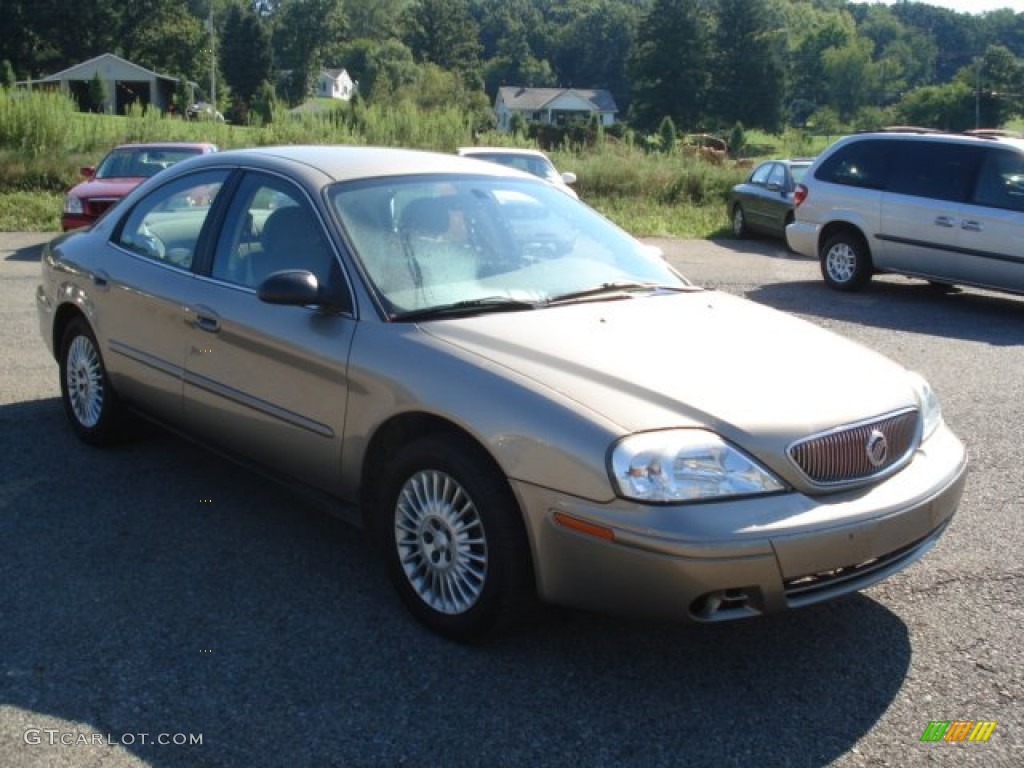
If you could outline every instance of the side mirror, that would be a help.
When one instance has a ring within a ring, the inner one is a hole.
[[[82,176],[86,178],[91,178],[95,172],[95,168],[92,166],[83,166],[79,169]]]
[[[257,286],[257,297],[262,301],[269,304],[292,306],[318,306],[323,308],[343,311],[348,309],[348,303],[345,299],[332,296],[333,292],[321,287],[315,275],[307,270],[284,270],[272,273]]]
[[[574,185],[577,181],[577,177],[575,173],[571,172],[564,172],[560,174],[564,183],[568,185]]]
[[[320,290],[318,280],[311,272],[303,270],[287,270],[271,273],[257,288],[257,296],[261,301],[271,304],[301,306],[312,305],[320,303]]]

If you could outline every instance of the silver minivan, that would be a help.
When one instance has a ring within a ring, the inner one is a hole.
[[[1024,140],[931,132],[879,132],[853,135],[840,139],[819,156],[795,191],[795,221],[786,228],[787,243],[796,252],[819,259],[825,283],[838,290],[853,291],[865,287],[875,273],[894,273],[922,278],[942,287],[963,284],[1024,294]]]

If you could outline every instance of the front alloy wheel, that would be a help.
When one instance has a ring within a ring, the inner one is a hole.
[[[395,542],[406,579],[421,600],[439,613],[456,615],[472,608],[480,598],[487,575],[488,561],[487,540],[480,514],[473,501],[454,477],[436,470],[421,470],[407,480],[399,496],[395,511]]]
[[[521,511],[504,476],[478,445],[459,435],[443,434],[419,438],[400,450],[383,477],[378,512],[390,575],[405,605],[419,621],[440,635],[462,642],[479,641],[518,621],[532,603],[535,592],[526,533]]]

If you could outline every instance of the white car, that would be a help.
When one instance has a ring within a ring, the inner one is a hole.
[[[539,150],[503,147],[461,147],[456,150],[458,155],[496,163],[532,174],[549,182],[573,197],[579,197],[571,187],[578,180],[574,172],[559,172],[546,154]]]

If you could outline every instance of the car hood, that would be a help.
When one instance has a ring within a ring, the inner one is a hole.
[[[868,349],[794,317],[714,290],[689,293],[576,304],[532,311],[496,314],[423,324],[424,332],[531,379],[540,387],[553,390],[630,432],[676,427],[705,426],[756,451],[759,442],[766,453],[776,453],[780,445],[815,432],[917,405],[911,380],[903,368]]]
[[[81,198],[95,198],[99,197],[118,198],[124,197],[142,182],[144,177],[127,177],[123,178],[84,181],[75,186],[70,190],[69,195]]]

